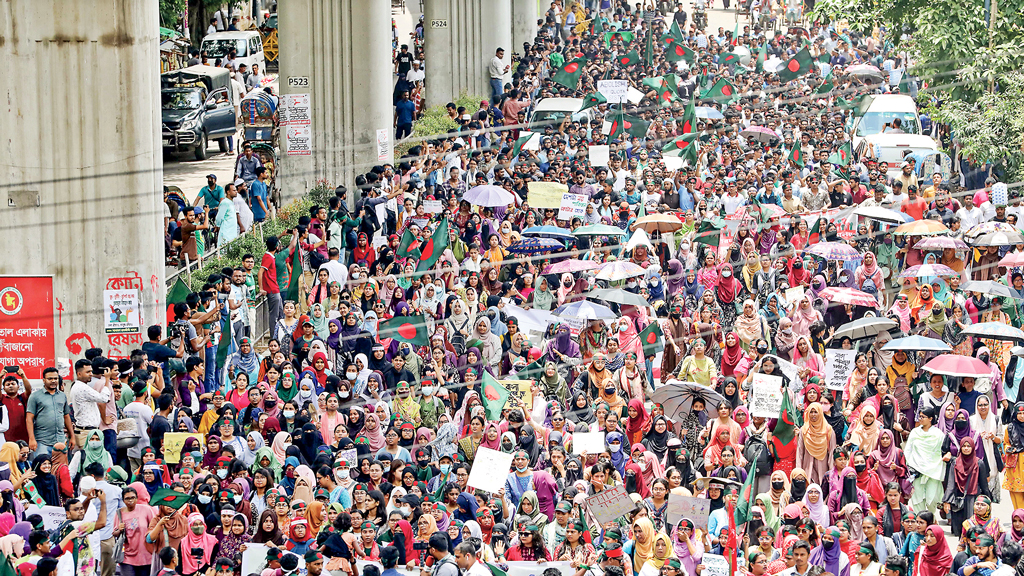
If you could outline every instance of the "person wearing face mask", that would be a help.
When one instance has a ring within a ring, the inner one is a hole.
[[[420,418],[420,425],[432,429],[437,428],[439,415],[444,411],[445,407],[443,402],[438,398],[437,393],[440,382],[435,382],[432,380],[423,380],[420,389],[420,396],[418,400],[418,411]]]
[[[392,401],[393,412],[406,421],[419,425],[422,421],[420,414],[420,405],[415,398],[412,392],[412,383],[408,381],[398,381],[396,388],[397,397]]]

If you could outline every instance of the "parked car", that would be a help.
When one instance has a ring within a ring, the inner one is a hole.
[[[218,140],[222,152],[228,152],[228,137],[236,132],[236,118],[229,74],[226,69],[199,65],[161,74],[162,126],[162,143],[164,152],[193,152],[198,160],[206,159],[208,140]]]

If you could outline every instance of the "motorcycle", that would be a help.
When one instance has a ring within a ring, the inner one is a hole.
[[[692,5],[692,14],[693,22],[699,30],[704,30],[707,25],[707,16],[704,0],[696,0]]]

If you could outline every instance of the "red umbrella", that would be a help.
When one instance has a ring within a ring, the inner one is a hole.
[[[975,357],[953,354],[944,354],[936,357],[923,366],[923,369],[936,374],[960,377],[990,377],[992,373],[988,365]]]
[[[845,304],[874,307],[878,308],[878,302],[875,297],[865,292],[851,288],[845,287],[827,287],[818,294],[823,299],[832,302],[837,302]]]

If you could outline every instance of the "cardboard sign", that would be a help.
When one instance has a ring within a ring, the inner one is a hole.
[[[66,512],[63,507],[46,505],[41,507],[30,503],[24,514],[26,517],[33,514],[37,514],[41,516],[46,530],[55,530],[67,519]]]
[[[103,290],[104,310],[104,333],[109,334],[137,334],[141,332],[141,304],[139,291],[134,289],[126,290]]]
[[[674,494],[669,494],[666,512],[666,518],[669,524],[674,527],[683,519],[688,519],[692,521],[696,528],[706,531],[710,512],[710,500],[705,498],[700,498]]]
[[[562,195],[568,191],[568,186],[557,182],[529,182],[527,198],[530,207],[535,208],[544,208],[559,209],[561,205]]]
[[[0,361],[6,366],[20,366],[30,380],[42,379],[42,370],[55,364],[55,314],[56,306],[53,295],[53,280],[51,276],[25,277],[5,276],[0,278]],[[69,350],[74,343],[74,339],[69,339],[65,344]]]
[[[799,286],[790,288],[785,291],[785,298],[787,303],[791,305],[797,304],[803,298],[805,291],[804,286]]]
[[[777,418],[780,412],[783,397],[782,386],[783,381],[782,377],[756,373],[753,376],[750,415],[768,418]]]
[[[825,363],[825,384],[827,389],[832,390],[844,390],[848,379],[855,367],[856,350],[827,349]]]
[[[424,212],[434,214],[439,213],[443,211],[442,201],[438,200],[426,200],[423,202]]]
[[[598,80],[597,85],[598,92],[605,97],[609,104],[619,104],[626,100],[629,87],[627,80]]]
[[[574,194],[566,192],[562,196],[560,203],[557,219],[562,220],[570,220],[574,217],[580,217],[584,216],[586,207],[589,202],[588,197],[584,194]]]
[[[504,486],[512,466],[514,454],[508,454],[481,446],[477,450],[468,481],[468,486],[493,493],[500,491]]]
[[[605,431],[598,431],[596,432],[578,432],[573,434],[572,438],[573,450],[573,454],[581,454],[585,452],[589,454],[598,454],[605,450]]]
[[[510,400],[514,395],[520,404],[528,410],[532,410],[533,404],[532,380],[498,380],[509,392]],[[507,401],[505,406],[509,408],[512,404]]]
[[[163,449],[166,462],[174,465],[180,461],[180,452],[186,440],[191,437],[196,438],[202,447],[204,444],[204,436],[198,433],[178,432],[169,432],[164,435],[164,442]]]
[[[601,525],[615,520],[633,510],[636,506],[627,493],[624,486],[620,485],[609,488],[586,499],[586,504],[591,512]]]

